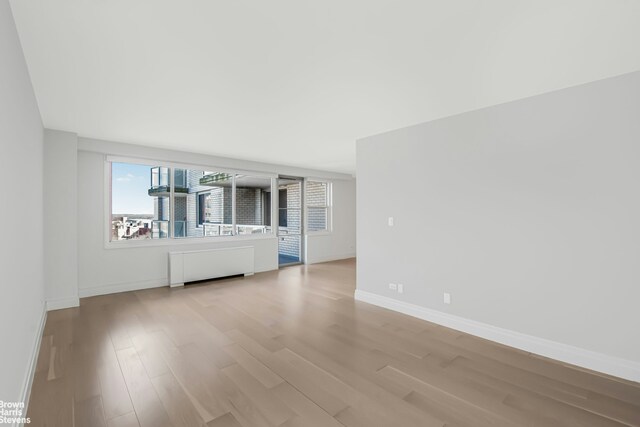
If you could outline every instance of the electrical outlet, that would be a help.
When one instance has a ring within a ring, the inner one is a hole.
[[[395,290],[393,291],[397,290],[397,285],[393,283],[389,283],[389,289],[391,290]]]
[[[444,293],[444,303],[447,304],[451,304],[451,297],[450,293]]]
[[[398,283],[397,288],[398,293],[403,293],[403,284],[399,284]]]
[[[389,217],[388,220],[388,225],[389,227],[393,227],[394,225],[394,219],[393,217]]]

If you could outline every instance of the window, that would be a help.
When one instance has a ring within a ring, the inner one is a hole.
[[[162,167],[153,167],[145,165],[113,162],[111,166],[111,241],[128,240],[164,239],[169,237],[170,202],[169,191],[169,169]]]
[[[263,234],[271,232],[271,202],[270,204],[272,183],[270,178],[258,177],[243,175],[236,175],[235,180],[235,207],[237,232],[239,235],[250,234]]]
[[[232,205],[233,175],[221,172],[188,169],[184,170],[176,169],[176,183],[179,177],[183,180],[185,187],[184,194],[175,193],[176,229],[179,225],[185,231],[181,234],[174,237],[199,237],[233,235]]]
[[[202,227],[205,221],[206,213],[207,212],[206,207],[207,197],[211,193],[207,192],[197,194],[197,202],[196,200],[197,206],[196,210],[197,212],[197,226]]]
[[[330,229],[330,184],[326,182],[314,181],[307,181],[305,197],[306,202],[307,224],[307,229],[309,232],[320,231],[325,231]]]
[[[287,188],[280,188],[279,191],[279,227],[287,227]]]
[[[168,188],[170,184],[169,183],[169,169],[165,167],[152,167],[151,170],[151,188],[156,189],[162,187]],[[126,165],[125,163],[120,165]]]
[[[128,163],[112,161],[108,163],[111,173],[111,209],[110,240],[176,239],[221,236],[267,234],[272,234],[272,197],[275,178],[220,171]]]

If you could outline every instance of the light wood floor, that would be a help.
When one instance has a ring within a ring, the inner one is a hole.
[[[355,262],[351,260],[308,266],[299,266],[243,278],[192,285],[178,291],[163,288],[83,299],[79,308],[49,313],[38,362],[28,414],[34,426],[142,427],[185,426],[257,426],[422,426],[640,426],[640,385],[570,367],[390,311],[354,301]]]

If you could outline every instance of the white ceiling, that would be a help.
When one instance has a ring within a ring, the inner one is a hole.
[[[640,0],[438,0],[270,0],[10,0],[45,126],[75,132],[84,136],[247,159],[346,172],[355,172],[355,140],[361,137],[465,111],[640,69]]]

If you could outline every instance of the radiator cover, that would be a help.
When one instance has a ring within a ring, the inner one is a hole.
[[[169,252],[169,279],[171,287],[181,286],[188,282],[224,277],[242,274],[246,275],[250,275],[254,273],[254,247],[240,247],[191,251]]]

